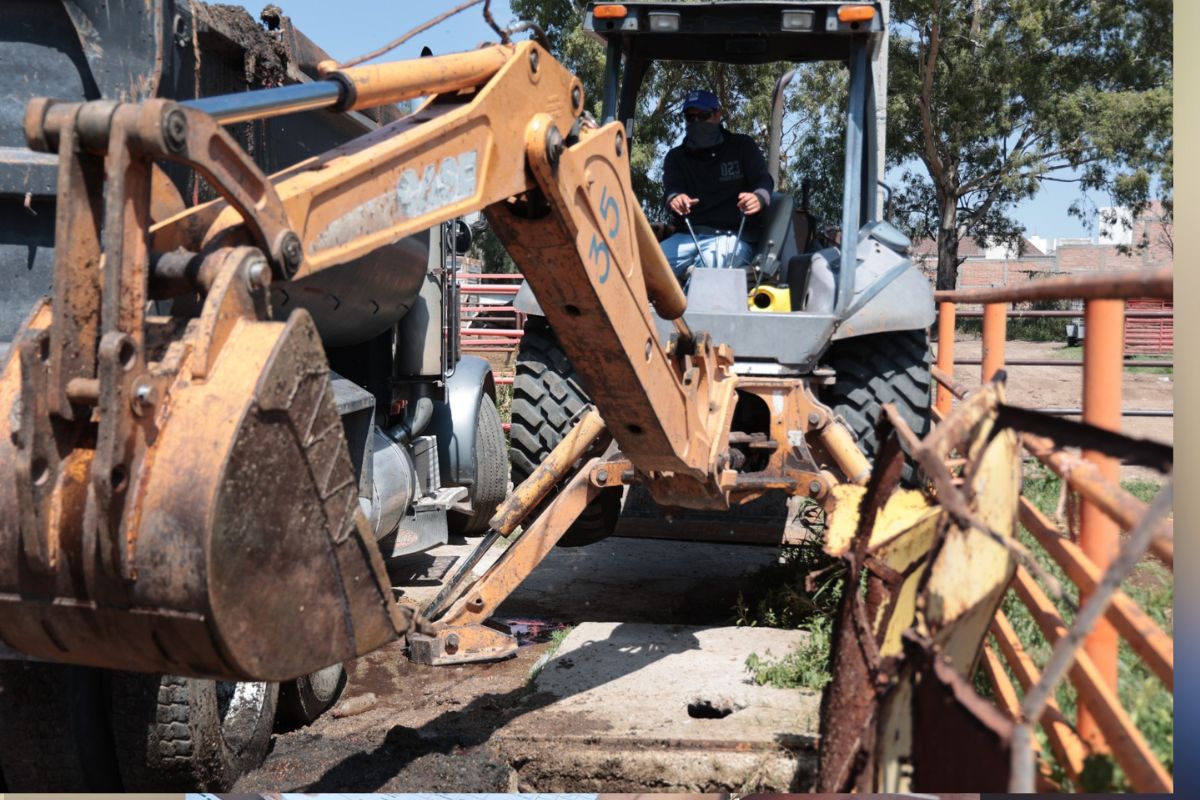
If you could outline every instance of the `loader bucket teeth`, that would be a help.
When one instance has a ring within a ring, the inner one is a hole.
[[[59,443],[77,442],[59,462],[58,472],[0,480],[0,640],[27,654],[60,661],[118,669],[242,680],[285,680],[370,651],[392,640],[410,621],[394,604],[381,558],[358,504],[358,491],[318,334],[307,312],[298,311],[285,324],[247,318],[236,320],[202,380],[182,368],[169,386],[156,417],[156,431],[128,484],[129,495],[119,522],[134,577],[124,576],[101,558],[98,526],[90,525],[88,421],[75,422],[75,439],[60,433]],[[36,385],[21,369],[38,367],[11,353],[0,381],[0,465],[29,462],[28,424],[37,415],[22,408],[22,386]],[[42,336],[50,311],[45,307],[21,337]]]

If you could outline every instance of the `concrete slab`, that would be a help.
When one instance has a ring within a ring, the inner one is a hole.
[[[761,628],[708,627],[607,622],[581,624],[571,632],[533,678],[531,702],[537,708],[508,722],[491,740],[513,764],[518,762],[521,791],[603,790],[608,791],[750,791],[766,786],[776,791],[808,788],[815,770],[820,694],[814,691],[774,689],[755,685],[743,665],[750,654],[783,656],[806,640],[804,632]]]

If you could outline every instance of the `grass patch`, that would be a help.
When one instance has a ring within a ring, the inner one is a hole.
[[[553,630],[550,635],[550,646],[547,651],[547,654],[552,656],[556,652],[563,642],[572,631],[574,626],[568,626]]]
[[[757,685],[768,685],[778,688],[802,688],[820,691],[831,679],[828,669],[831,640],[831,621],[829,617],[819,617],[808,628],[809,636],[808,640],[781,659],[773,658],[769,652],[762,658],[753,652],[746,660],[745,665]]]
[[[513,386],[510,384],[500,384],[495,386],[496,394],[496,404],[502,423],[511,423],[511,412],[513,397]]]
[[[1127,480],[1121,482],[1121,486],[1140,500],[1148,504],[1152,502],[1161,488],[1160,484],[1152,481],[1142,480]]]
[[[1154,366],[1154,362],[1167,360],[1171,357],[1150,355],[1131,355],[1130,359],[1142,362],[1146,362],[1147,366],[1124,367],[1126,371],[1131,373],[1165,375],[1173,375],[1173,367],[1167,366]],[[1052,352],[1052,357],[1064,360],[1079,361],[1083,360],[1083,345],[1065,346]]]
[[[809,629],[814,622],[824,617],[832,617],[840,591],[844,569],[841,565],[834,565],[829,576],[832,580],[821,580],[811,593],[804,588],[805,575],[815,571],[798,568],[792,556],[784,554],[785,562],[765,569],[760,573],[762,581],[752,595],[746,596],[739,592],[734,611],[733,623],[740,626],[794,629]]]
[[[1146,739],[1152,751],[1169,772],[1173,770],[1173,696],[1149,670],[1122,638],[1118,654],[1118,693],[1121,703]],[[1125,592],[1170,635],[1173,631],[1173,581],[1170,574],[1157,562],[1145,560],[1122,586]],[[1032,659],[1041,668],[1050,657],[1051,647],[1025,606],[1011,591],[1004,600],[1003,610]],[[1079,786],[1066,781],[1063,789],[1096,792],[1130,790],[1122,769],[1106,755],[1090,758]],[[1078,592],[1054,560],[1037,543],[1033,536],[1022,527],[1018,537],[1034,554],[1041,567],[1057,578],[1064,589],[1064,598],[1054,601],[1059,613],[1069,627],[1079,602]],[[1025,473],[1024,494],[1052,520],[1059,501],[1061,486],[1059,478],[1040,465],[1034,465]],[[1069,681],[1064,680],[1056,689],[1055,698],[1065,718],[1072,721],[1077,718],[1077,694]],[[1150,481],[1122,481],[1124,488],[1148,503],[1157,492],[1160,486]],[[1040,728],[1038,734],[1044,752],[1049,752],[1048,744]],[[1010,670],[1009,677],[1019,686]]]
[[[544,653],[540,656],[531,669],[524,688],[527,694],[532,692],[534,683],[539,674],[554,657],[557,651],[575,626],[566,626],[552,631],[549,636],[549,645]]]
[[[1126,370],[1132,373],[1152,374],[1161,375],[1169,375],[1173,376],[1173,367],[1167,366],[1136,366],[1132,367],[1126,367]],[[1143,361],[1150,365],[1159,360],[1168,360],[1167,357],[1148,355],[1133,355],[1131,359],[1141,362]]]
[[[739,592],[733,611],[733,623],[740,626],[755,626],[808,629],[815,619],[833,616],[846,570],[840,559],[831,558],[824,551],[823,515],[818,506],[811,503],[801,510],[801,517],[812,520],[809,538],[801,545],[781,547],[779,561],[757,572],[753,589],[747,593]],[[810,591],[806,585],[809,576],[815,577]]]
[[[1006,338],[1010,340],[1041,342],[1066,341],[1066,325],[1070,320],[1062,318],[1022,318],[1010,316],[1007,320],[1006,331]],[[982,318],[976,317],[966,318],[958,317],[955,323],[956,331],[967,334],[982,335]],[[1031,310],[1069,310],[1069,301],[1036,301],[1029,305]]]
[[[758,626],[806,630],[810,635],[804,643],[782,657],[752,653],[744,664],[757,684],[786,688],[803,688],[819,690],[831,679],[828,672],[832,622],[845,578],[845,563],[824,554],[823,518],[815,507],[802,509],[802,517],[812,520],[810,538],[801,545],[781,548],[779,562],[758,572],[753,590],[747,594],[739,593],[733,612],[733,623],[743,626]]]

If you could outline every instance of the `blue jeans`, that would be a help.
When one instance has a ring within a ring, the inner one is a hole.
[[[753,246],[744,240],[738,241],[734,234],[697,234],[696,239],[700,245],[700,253],[698,258],[696,243],[687,231],[673,235],[662,241],[660,245],[677,278],[686,290],[690,270],[694,267],[719,268],[748,266],[753,253]],[[733,253],[735,241],[737,242],[737,252]]]

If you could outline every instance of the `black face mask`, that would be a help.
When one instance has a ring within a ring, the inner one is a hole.
[[[685,144],[691,149],[705,149],[714,147],[720,144],[723,138],[721,130],[720,123],[695,120],[686,122]]]

